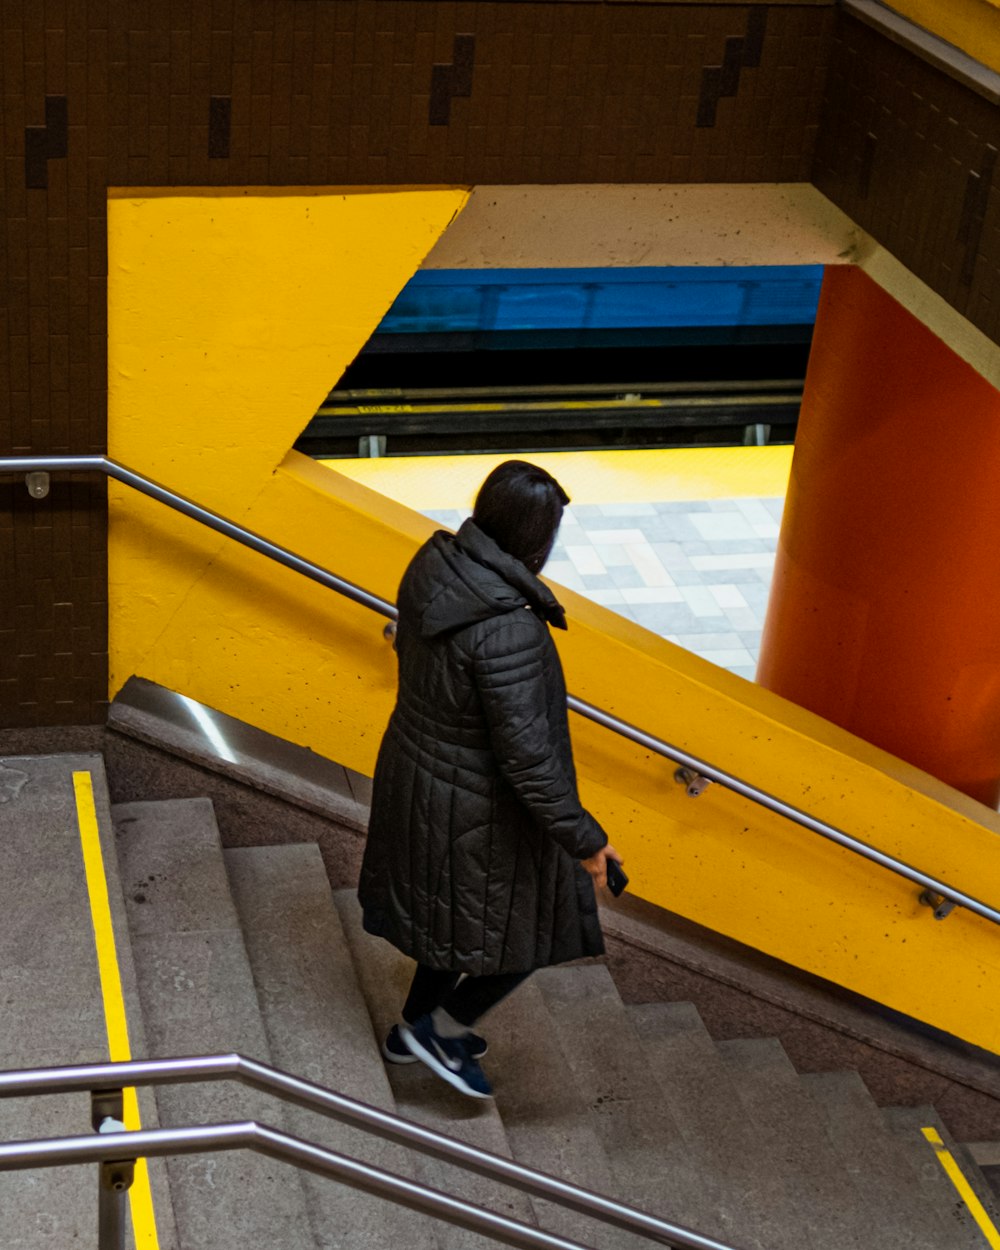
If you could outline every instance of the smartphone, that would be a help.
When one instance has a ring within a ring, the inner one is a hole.
[[[618,862],[610,858],[606,861],[607,881],[607,886],[613,896],[617,897],[621,895],[627,886],[629,879]]]

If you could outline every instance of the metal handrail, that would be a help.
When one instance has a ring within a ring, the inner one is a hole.
[[[398,615],[395,605],[379,597],[245,528],[102,455],[87,456],[25,457],[0,458],[0,475],[40,472],[96,472],[124,484],[223,535],[230,538],[350,599],[392,619]]]
[[[585,1245],[543,1231],[423,1185],[254,1121],[246,1121],[175,1129],[108,1133],[0,1144],[0,1171],[91,1163],[121,1164],[123,1160],[244,1149],[335,1179],[398,1204],[514,1246],[535,1250],[591,1250]],[[105,1218],[99,1241],[101,1249],[115,1250],[125,1244],[123,1223],[117,1215]]]
[[[572,696],[567,696],[567,703],[571,710],[621,734],[637,744],[677,762],[690,773],[718,784],[788,819],[924,888],[929,897],[921,896],[921,901],[934,906],[937,917],[944,918],[955,905],[962,907],[995,924],[1000,924],[1000,911],[847,833],[708,763]]]
[[[90,1092],[92,1096],[132,1087],[231,1079],[384,1139],[508,1185],[658,1243],[693,1250],[734,1250],[717,1240],[443,1134],[236,1053],[209,1056],[145,1060],[0,1072],[0,1097]],[[255,1122],[189,1128],[112,1133],[42,1141],[0,1144],[0,1170],[248,1147],[339,1178],[355,1186],[521,1246],[566,1250],[581,1250],[576,1245],[459,1200]]]
[[[1000,911],[949,885],[738,778],[570,694],[566,700],[570,710],[682,766],[688,772],[716,783],[922,887],[921,901],[932,905],[937,918],[944,918],[956,905],[1000,926]],[[70,471],[99,472],[134,489],[297,572],[393,620],[399,615],[395,605],[318,566],[104,456],[89,456],[27,457],[0,458],[0,476],[24,473]]]

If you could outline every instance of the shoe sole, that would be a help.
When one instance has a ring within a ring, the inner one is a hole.
[[[388,1048],[387,1044],[383,1042],[380,1047],[380,1053],[387,1062],[397,1065],[408,1065],[419,1061],[418,1057],[411,1053],[401,1054]],[[472,1058],[478,1061],[484,1057],[488,1050],[488,1046],[484,1044],[479,1052],[472,1054]]]
[[[384,1059],[388,1062],[397,1065],[409,1065],[420,1061],[415,1054],[409,1053],[401,1055],[391,1050],[383,1043],[381,1047],[381,1053]]]
[[[401,1027],[400,1034],[413,1053],[414,1057],[421,1061],[443,1080],[465,1096],[481,1100],[492,1100],[495,1095],[481,1092],[472,1089],[462,1081],[458,1074],[452,1071],[442,1063],[416,1039],[409,1029],[404,1032]]]

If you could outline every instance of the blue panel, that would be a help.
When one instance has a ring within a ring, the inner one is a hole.
[[[378,328],[380,333],[430,333],[738,326],[745,325],[810,325],[815,319],[823,266],[795,266],[462,270],[421,271],[407,284]]]

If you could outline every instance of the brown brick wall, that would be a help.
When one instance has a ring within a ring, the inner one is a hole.
[[[106,188],[120,185],[376,184],[571,181],[797,180],[807,178],[819,119],[820,93],[834,13],[829,4],[503,3],[443,0],[3,0],[0,72],[4,161],[0,237],[0,454],[101,451],[106,438]],[[56,485],[50,500],[34,504],[20,484],[0,483],[0,728],[100,720],[106,667],[105,508],[103,487]]]
[[[1000,341],[1000,171],[996,167],[1000,138],[1000,108],[857,20],[842,16],[837,26],[813,174],[815,184],[916,274],[995,341]]]
[[[31,500],[23,484],[0,483],[0,550],[3,554],[4,603],[0,636],[0,727],[89,723],[104,704],[107,680],[107,625],[106,489],[100,480],[55,480],[49,498],[40,503]]]

